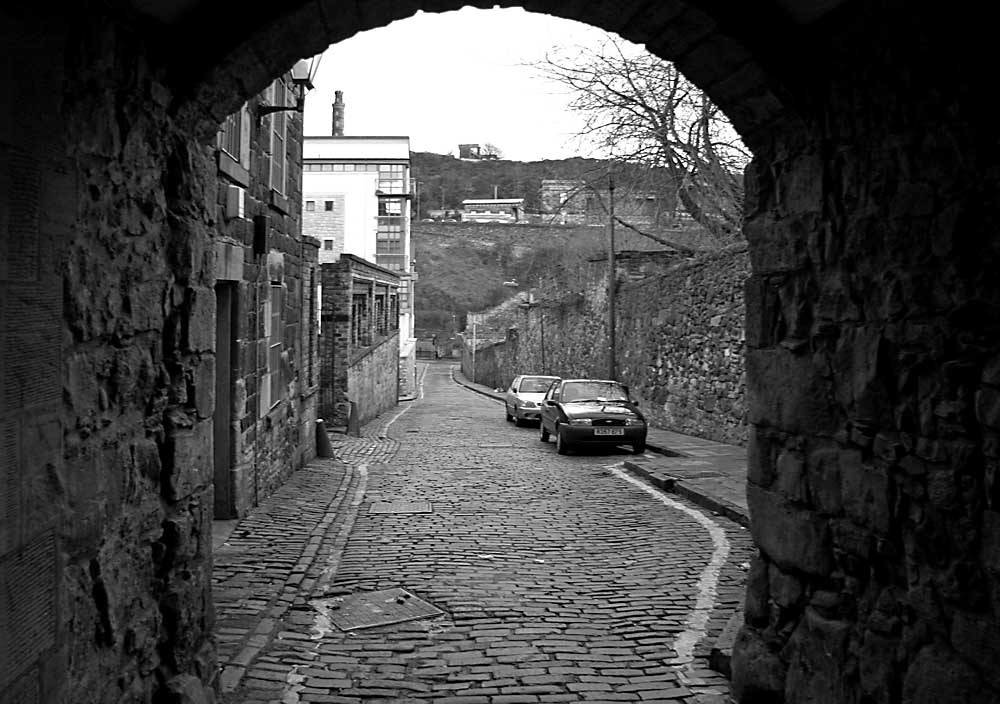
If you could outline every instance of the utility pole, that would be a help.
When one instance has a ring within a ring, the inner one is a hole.
[[[609,357],[608,378],[616,381],[616,314],[615,309],[616,287],[615,243],[614,185],[613,176],[609,171],[608,181],[609,197],[609,239],[608,262],[609,266],[608,277],[608,345]]]
[[[473,383],[476,383],[476,359],[477,337],[477,322],[475,318],[473,318],[472,325],[472,353],[471,357],[472,377]]]

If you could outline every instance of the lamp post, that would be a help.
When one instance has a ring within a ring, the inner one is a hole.
[[[608,378],[612,380],[616,380],[616,333],[615,329],[616,321],[615,305],[616,291],[615,242],[614,187],[613,177],[609,170],[608,182],[609,198],[609,238],[608,261],[609,268],[608,275],[608,347],[609,355]]]
[[[526,316],[530,316],[530,312],[533,308],[540,307],[543,309],[539,312],[540,331],[540,347],[542,374],[548,374],[547,369],[545,345],[544,308],[541,302],[535,301],[532,294],[528,293],[528,300],[519,304],[521,308],[526,311]]]
[[[295,105],[261,105],[257,107],[256,115],[258,126],[264,117],[273,113],[284,111],[290,111],[303,112],[306,91],[314,89],[313,81],[322,55],[320,54],[307,61],[304,59],[297,61],[290,71],[295,100]]]
[[[475,318],[472,319],[472,348],[471,363],[472,379],[473,383],[476,383],[476,358],[477,336],[477,323]]]

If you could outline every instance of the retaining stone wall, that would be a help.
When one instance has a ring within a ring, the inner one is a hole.
[[[688,261],[660,253],[622,253],[616,267],[619,284],[616,300],[616,357],[618,377],[628,385],[653,424],[683,433],[734,444],[744,444],[747,436],[743,339],[743,287],[750,270],[747,247],[743,245]],[[528,372],[603,378],[609,374],[609,350],[607,342],[607,264],[595,260],[574,284],[582,290],[572,291],[565,282],[549,281],[532,293],[536,306],[497,315],[492,329],[511,328],[504,345],[484,344],[476,353],[476,375],[480,383],[503,388],[518,374]],[[462,366],[471,376],[471,357]]]

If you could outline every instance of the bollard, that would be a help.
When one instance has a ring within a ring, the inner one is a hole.
[[[356,402],[350,400],[349,412],[347,424],[347,434],[353,437],[360,437],[360,428]]]
[[[334,456],[332,445],[328,436],[323,419],[316,419],[316,453],[318,457],[327,458]]]

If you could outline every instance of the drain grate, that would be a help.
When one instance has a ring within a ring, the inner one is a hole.
[[[376,502],[371,505],[368,513],[375,514],[409,514],[432,513],[432,506],[430,502],[426,501],[394,501],[390,502]]]
[[[358,592],[345,597],[339,601],[339,607],[332,610],[330,614],[330,620],[343,631],[347,631],[393,624],[441,615],[443,611],[400,587],[372,592]]]

